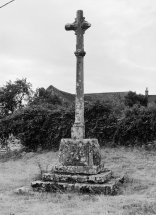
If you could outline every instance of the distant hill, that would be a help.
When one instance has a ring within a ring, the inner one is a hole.
[[[84,94],[84,97],[85,101],[89,101],[93,102],[98,100],[103,101],[123,101],[123,100],[125,96],[129,92],[110,92],[108,93],[96,93]],[[63,102],[63,103],[70,104],[74,104],[75,100],[75,94],[68,93],[60,90],[51,85],[47,88],[47,92],[48,91],[53,95],[55,95],[59,97]]]

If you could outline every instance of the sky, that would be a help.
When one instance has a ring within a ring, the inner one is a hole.
[[[0,8],[0,86],[4,86],[10,79],[13,83],[17,79],[26,78],[32,85],[34,89],[41,87],[46,88],[51,85],[63,91],[75,93],[76,83],[76,58],[74,54],[76,50],[76,36],[74,31],[66,31],[64,27],[66,23],[73,23],[76,17],[76,10],[82,10],[86,21],[90,22],[91,26],[84,34],[84,49],[86,52],[84,59],[84,89],[85,93],[115,92],[135,91],[144,95],[147,86],[150,94],[156,95],[156,0],[16,0],[4,7]],[[8,2],[10,0],[0,0],[0,6]]]

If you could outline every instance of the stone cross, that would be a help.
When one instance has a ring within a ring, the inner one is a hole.
[[[75,54],[77,58],[77,65],[76,70],[77,74],[76,83],[76,93],[75,122],[72,128],[72,133],[71,138],[61,139],[59,150],[58,161],[53,167],[50,173],[42,173],[42,179],[32,183],[33,190],[57,192],[56,191],[58,187],[60,191],[75,191],[88,193],[97,193],[112,194],[112,195],[116,194],[118,184],[120,184],[120,179],[116,179],[112,178],[112,171],[104,168],[104,164],[101,160],[100,147],[97,139],[84,139],[84,92],[83,69],[83,57],[85,56],[83,40],[83,35],[87,29],[91,26],[88,22],[86,22],[83,16],[83,11],[79,10],[77,13],[77,17],[74,23],[65,25],[65,30],[74,30],[77,37],[77,41],[76,50]]]
[[[86,20],[85,22],[85,17],[83,17],[83,12],[82,10],[78,10],[77,13],[77,18],[75,18],[75,22],[71,24],[67,24],[66,23],[65,28],[67,31],[71,30],[75,31],[75,32],[77,39],[76,49],[75,53],[74,53],[77,59],[76,70],[76,91],[75,110],[75,122],[72,128],[71,134],[71,138],[74,139],[84,139],[85,135],[84,115],[84,78],[83,59],[84,55],[85,57],[84,44],[83,35],[88,28],[91,27],[91,23],[90,25]]]
[[[76,72],[76,90],[75,113],[75,122],[71,130],[71,138],[61,139],[59,150],[58,163],[54,166],[53,171],[58,173],[81,174],[97,174],[102,170],[100,149],[97,139],[85,139],[84,118],[84,84],[83,75],[84,77],[83,70],[83,58],[85,55],[83,39],[83,35],[87,29],[91,26],[88,22],[86,22],[83,16],[83,11],[78,9],[77,13],[77,17],[74,23],[65,25],[66,30],[74,30],[77,37],[77,41],[75,54],[77,59]]]

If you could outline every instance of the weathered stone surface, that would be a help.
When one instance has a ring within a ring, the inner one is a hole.
[[[95,166],[99,166],[101,163],[101,157],[99,144],[97,139],[84,139],[80,140],[66,139],[62,139],[60,144],[59,155],[59,163],[66,166],[91,166],[91,165]]]
[[[86,53],[84,50],[84,42],[83,35],[88,28],[91,27],[91,23],[90,25],[86,20],[85,22],[85,17],[83,17],[83,12],[82,10],[78,10],[77,12],[77,16],[74,22],[75,23],[67,24],[66,24],[65,28],[67,31],[72,30],[74,30],[76,35],[77,40],[75,55],[77,60],[76,67],[76,89],[75,108],[75,122],[71,130],[71,138],[74,139],[81,139],[85,138],[84,118],[84,72],[83,59]]]
[[[71,129],[71,137],[73,140],[77,140],[75,139],[80,140],[78,139],[82,140],[84,137],[85,139],[85,128],[84,123],[74,123],[74,124]]]
[[[104,165],[100,165],[96,166],[95,165],[89,166],[64,166],[60,164],[56,165],[52,168],[53,173],[54,172],[61,173],[65,173],[80,174],[86,174],[90,175],[97,174],[104,171]]]
[[[95,175],[90,175],[70,174],[62,174],[54,173],[48,172],[50,173],[44,173],[42,176],[42,180],[45,181],[51,181],[60,182],[77,183],[87,183],[85,182],[92,183],[103,183],[108,181],[112,176],[112,171],[108,170],[107,170],[103,172]]]
[[[18,188],[14,190],[14,193],[19,194],[33,194],[33,190],[32,186],[25,186]]]
[[[86,193],[91,193],[96,194],[94,193],[108,195],[113,195],[117,194],[119,181],[121,179],[113,179],[107,183],[101,184],[82,183],[66,183],[58,182],[58,183],[50,181],[36,181],[31,184],[34,191],[51,192],[61,191],[62,192],[72,192],[70,191]]]

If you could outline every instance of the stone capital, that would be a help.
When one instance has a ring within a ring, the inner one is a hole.
[[[84,57],[86,53],[85,51],[78,49],[74,52],[75,56],[80,56]]]

